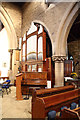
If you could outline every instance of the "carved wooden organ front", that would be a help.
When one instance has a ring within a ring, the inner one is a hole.
[[[34,30],[31,29],[30,31],[26,32],[26,34],[24,38],[22,38],[21,51],[21,58],[22,72],[47,72],[48,76],[47,74],[47,79],[51,81],[51,84],[52,88],[54,84],[54,79],[53,81],[54,75],[54,70],[53,68],[51,56],[49,56],[50,52],[50,44],[47,42],[47,38],[46,33],[43,26],[42,25],[36,24],[37,25],[33,25],[35,26]]]

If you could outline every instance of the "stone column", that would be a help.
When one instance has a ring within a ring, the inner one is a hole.
[[[64,56],[53,56],[53,61],[55,61],[55,86],[54,87],[64,86],[64,60],[67,58]]]
[[[7,51],[11,52],[10,53],[10,70],[12,70],[12,60],[13,50],[11,49]]]
[[[12,83],[13,79],[13,74],[12,67],[12,63],[13,51],[14,50],[10,49],[8,51],[10,54],[10,70],[8,72],[9,78],[11,81]]]

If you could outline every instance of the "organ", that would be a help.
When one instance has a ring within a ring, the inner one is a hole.
[[[19,82],[21,86],[21,94],[28,94],[29,90],[29,87],[36,87],[34,86],[38,87],[43,88],[47,87],[47,80],[50,81],[51,81],[51,87],[53,87],[55,83],[54,78],[54,62],[52,60],[51,55],[52,51],[51,50],[50,41],[48,40],[47,33],[45,31],[43,26],[36,24],[35,29],[34,27],[35,31],[30,31],[26,32],[25,40],[24,38],[22,38],[21,51],[21,67],[22,71],[21,69],[22,76],[20,82],[21,80],[21,83]],[[17,85],[16,83],[17,90],[18,88],[18,81],[20,76],[17,75],[16,78]]]

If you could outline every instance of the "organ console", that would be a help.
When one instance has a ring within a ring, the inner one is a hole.
[[[25,73],[21,73],[17,75],[16,76],[16,96],[17,100],[22,100],[23,98],[22,99],[22,94],[29,94],[29,88],[32,87],[39,87],[43,89],[44,88],[47,86],[47,72],[23,72]]]

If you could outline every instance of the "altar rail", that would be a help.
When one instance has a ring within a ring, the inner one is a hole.
[[[79,88],[80,86],[80,79],[71,79],[73,80],[67,79],[69,80],[65,81],[65,85],[75,85],[76,88]]]

